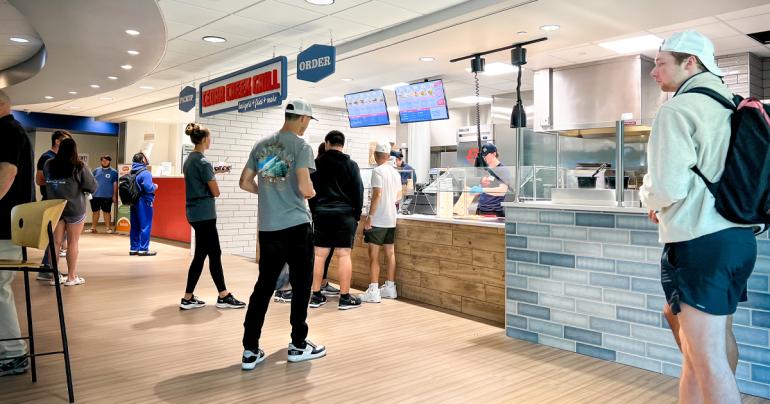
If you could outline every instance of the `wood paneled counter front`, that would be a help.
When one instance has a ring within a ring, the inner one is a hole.
[[[430,216],[415,215],[398,217],[395,246],[396,254],[396,281],[399,297],[436,306],[468,315],[482,318],[503,324],[505,308],[505,228],[503,223],[476,222],[468,220],[443,219]],[[365,291],[369,283],[368,246],[363,242],[362,227],[359,225],[352,254],[353,269],[352,286]],[[385,281],[386,268],[381,252],[380,256],[381,274],[380,285]],[[335,258],[329,270],[329,279],[337,279]]]

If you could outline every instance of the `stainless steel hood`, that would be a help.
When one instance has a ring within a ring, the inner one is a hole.
[[[550,80],[535,80],[535,94],[537,98],[538,93],[551,94],[551,117],[537,116],[548,112],[536,107],[535,123],[552,122],[552,129],[559,130],[604,127],[611,127],[619,120],[636,120],[642,122],[650,122],[655,115],[659,107],[668,97],[649,75],[655,62],[643,56],[637,55],[553,69]],[[553,87],[547,89],[548,83]]]

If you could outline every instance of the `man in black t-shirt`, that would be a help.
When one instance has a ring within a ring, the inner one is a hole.
[[[36,165],[35,182],[40,188],[40,191],[42,200],[47,200],[46,181],[43,171],[46,162],[54,157],[58,153],[59,145],[63,139],[71,138],[71,134],[65,130],[56,130],[52,133],[51,140],[51,149],[42,154],[38,160]],[[38,273],[36,280],[49,281],[52,279],[52,274],[48,273]],[[65,240],[60,249],[60,256],[66,256],[67,241],[66,243],[66,233],[65,235]],[[49,254],[46,249],[42,263],[45,265],[49,264]]]
[[[31,143],[25,131],[11,114],[10,98],[0,90],[0,140],[4,146],[0,148],[0,260],[21,260],[21,248],[11,243],[11,211],[14,206],[35,201],[33,178],[33,151]],[[0,340],[20,337],[20,329],[11,284],[15,276],[15,271],[0,271]],[[24,373],[28,367],[28,359],[21,357],[27,353],[25,342],[19,340],[13,341],[0,341],[0,376]]]

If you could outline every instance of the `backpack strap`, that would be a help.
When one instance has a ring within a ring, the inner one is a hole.
[[[737,110],[736,105],[731,101],[726,98],[713,89],[702,87],[695,87],[684,92],[681,94],[693,93],[705,95],[716,101],[726,108],[734,112]]]

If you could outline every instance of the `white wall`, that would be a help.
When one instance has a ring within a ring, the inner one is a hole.
[[[181,138],[183,135],[184,125],[170,124],[131,120],[126,122],[126,143],[124,161],[130,162],[134,154],[141,151],[145,142],[144,138],[145,134],[151,133],[155,135],[151,154],[148,157],[152,166],[159,166],[161,162],[170,162],[174,163],[175,172],[180,172],[178,161],[181,154]]]
[[[257,197],[239,189],[238,182],[239,176],[248,158],[249,153],[256,142],[276,132],[283,125],[284,113],[282,108],[271,109],[240,114],[236,112],[227,113],[208,118],[200,118],[199,122],[208,127],[212,131],[213,145],[206,154],[212,162],[224,160],[233,165],[232,173],[217,176],[221,192],[216,205],[218,219],[217,223],[222,250],[227,253],[239,253],[254,254],[256,249],[257,229]],[[314,107],[314,115],[319,121],[312,121],[304,137],[315,151],[329,130],[341,130],[346,136],[345,152],[362,167],[369,167],[369,142],[374,141],[396,141],[396,126],[385,126],[366,128],[350,129],[347,117],[342,110]]]

